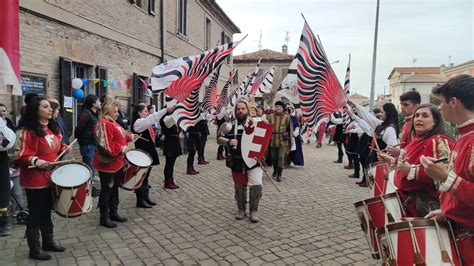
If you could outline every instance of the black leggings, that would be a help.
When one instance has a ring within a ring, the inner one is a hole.
[[[35,229],[43,227],[52,226],[51,211],[53,205],[53,201],[51,189],[49,188],[35,189],[25,189],[26,196],[28,205],[29,213],[27,221],[27,230]]]
[[[7,152],[2,151],[1,153],[0,151],[0,209],[8,207],[10,202],[10,192],[11,188],[10,181],[9,168]]]
[[[343,155],[344,153],[342,149],[342,143],[341,141],[337,141],[336,144],[337,144],[338,152],[338,160],[342,160],[343,159]]]
[[[201,140],[199,135],[194,134],[190,134],[188,139],[187,142],[187,148],[188,152],[187,165],[189,167],[193,166],[194,162],[194,157],[196,153],[196,151],[199,151],[201,146]]]
[[[99,171],[100,183],[101,181],[101,187],[99,199],[99,204],[98,204],[100,208],[104,208],[117,207],[119,202],[119,197],[118,186],[121,179],[124,173],[123,168],[118,171],[114,173],[103,172]]]
[[[174,166],[177,158],[177,156],[166,156],[166,160],[164,169],[164,173],[165,181],[170,181],[174,180],[173,174],[174,170]]]

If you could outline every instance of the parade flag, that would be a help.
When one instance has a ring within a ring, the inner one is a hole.
[[[216,108],[217,106],[217,84],[219,79],[220,71],[222,65],[220,65],[214,72],[212,77],[208,85],[206,86],[204,95],[202,103],[202,108],[203,110],[207,110],[212,107]]]
[[[297,72],[296,67],[297,69],[298,60],[296,57],[291,63],[289,67],[288,72],[284,79],[282,81],[280,87],[276,93],[281,95],[281,96],[286,98],[294,104],[299,104],[300,100],[298,96],[297,77]]]
[[[19,35],[19,0],[1,0],[0,3],[0,92],[4,92],[6,86],[8,85],[12,86],[12,95],[22,95],[22,91],[20,85],[20,58]]]
[[[253,97],[254,96],[259,97],[263,94],[270,93],[272,89],[273,83],[273,78],[275,66],[272,66],[271,68],[264,73],[254,79],[254,81],[250,89],[249,96]]]
[[[221,45],[211,50],[209,50],[199,55],[189,56],[183,57],[163,63],[154,67],[151,76],[151,80],[152,90],[156,92],[164,91],[164,93],[180,102],[184,102],[186,98],[190,97],[191,92],[199,89],[205,78],[215,69],[224,62],[233,50],[242,40],[237,42],[232,42]]]
[[[218,118],[218,119],[222,119],[225,113],[226,107],[228,104],[229,97],[228,96],[229,87],[234,77],[237,72],[237,69],[234,69],[231,73],[221,92],[217,101],[216,113]]]
[[[308,124],[309,133],[323,121],[329,121],[330,114],[336,111],[344,106],[347,98],[334,72],[331,67],[322,45],[310,28],[306,21],[301,35],[299,47],[295,58],[298,59],[296,68],[298,95],[301,102],[301,108],[303,117]]]
[[[345,81],[344,86],[344,91],[348,98],[350,95],[350,66],[351,56],[349,53],[349,58],[348,65],[346,71]],[[346,111],[348,107],[345,105],[343,108],[342,119],[343,117],[343,124],[344,132],[351,120],[347,112]]]
[[[182,130],[186,131],[189,126],[193,126],[199,121],[201,112],[200,104],[199,99],[199,90],[192,90],[189,98],[185,98],[183,102],[179,102],[175,105],[175,109],[172,115],[173,118],[176,123]]]

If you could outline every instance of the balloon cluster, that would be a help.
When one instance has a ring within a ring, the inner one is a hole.
[[[72,78],[72,89],[73,87],[72,95],[75,99],[79,101],[83,99],[84,97],[84,91],[81,89],[83,85],[84,85],[82,80],[78,78],[74,78],[73,80]]]

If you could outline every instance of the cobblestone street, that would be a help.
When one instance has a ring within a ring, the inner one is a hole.
[[[185,155],[178,158],[175,176],[181,188],[175,191],[162,189],[164,157],[160,157],[162,164],[154,169],[152,177],[152,196],[159,204],[152,209],[135,209],[135,196],[132,192],[120,190],[120,212],[130,220],[114,229],[107,229],[98,225],[99,215],[98,210],[74,219],[66,219],[54,214],[55,236],[67,250],[63,253],[50,253],[54,260],[37,264],[52,265],[58,264],[65,265],[119,265],[161,264],[170,265],[184,264],[221,265],[292,264],[296,263],[334,265],[343,264],[367,265],[376,263],[370,256],[367,245],[354,212],[353,202],[368,198],[368,190],[356,186],[353,179],[346,178],[350,171],[342,169],[343,164],[333,164],[337,148],[325,145],[320,149],[316,149],[313,144],[304,146],[306,164],[303,168],[292,167],[283,171],[284,180],[280,184],[280,194],[265,176],[263,196],[259,210],[260,222],[254,225],[247,219],[240,221],[234,219],[235,205],[233,197],[233,184],[230,174],[223,161],[215,161],[216,145],[212,136],[205,151],[210,164],[196,167],[200,174],[196,176],[185,175]],[[29,260],[23,225],[14,224],[13,236],[0,238],[0,265],[33,265],[35,261]]]

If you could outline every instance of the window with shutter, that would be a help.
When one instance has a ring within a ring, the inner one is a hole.
[[[187,0],[178,0],[178,33],[183,35],[186,36],[187,34]]]
[[[64,106],[64,96],[71,97],[72,95],[72,61],[67,58],[59,57],[59,72],[60,100],[61,106]],[[73,116],[71,112],[63,112],[63,116],[66,128],[68,132],[72,132],[73,128]]]
[[[135,105],[142,102],[143,103],[149,104],[150,103],[145,97],[145,90],[146,90],[144,82],[148,80],[148,77],[144,76],[141,76],[136,73],[133,73],[132,82],[133,88],[133,93],[132,104]]]
[[[104,86],[103,80],[107,80],[108,78],[108,69],[104,67],[100,66],[96,66],[95,73],[95,77],[100,80],[99,82],[95,84],[96,88],[96,92],[95,93],[99,98],[100,99],[105,95],[108,93],[108,88]]]
[[[149,0],[149,7],[148,5],[149,10],[149,14],[154,16],[156,14],[155,3],[156,5],[156,0]]]

